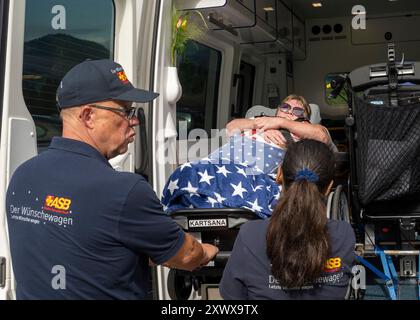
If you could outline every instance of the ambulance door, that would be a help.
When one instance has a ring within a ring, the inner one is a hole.
[[[56,104],[56,90],[60,81],[67,71],[77,64],[88,59],[113,59],[117,16],[122,31],[124,15],[116,13],[116,5],[113,0],[62,0],[58,3],[54,0],[21,0],[17,1],[1,1],[2,5],[9,3],[9,8],[5,63],[5,71],[0,73],[0,77],[4,76],[2,107],[0,165],[1,171],[0,202],[4,204],[8,182],[16,168],[26,160],[46,150],[53,136],[61,136],[62,126]],[[0,208],[0,255],[3,268],[0,284],[0,299],[13,299],[15,295],[15,285],[12,272],[7,233],[6,209],[3,204]],[[133,54],[119,54],[122,63],[126,63]],[[128,6],[136,1],[127,1],[123,2]],[[117,7],[124,13],[126,8]],[[129,64],[127,68],[132,68],[134,64]]]
[[[5,72],[7,45],[7,41],[9,28],[9,1],[2,1],[0,4],[0,109],[1,119],[0,124],[1,136],[0,134],[1,142],[0,152],[1,156],[0,164],[2,169],[1,173],[0,194],[0,200],[4,204],[5,185],[6,182],[3,168],[5,164],[3,160],[5,147],[4,140],[3,128],[6,124],[7,120],[5,122],[3,117],[5,82]],[[10,257],[7,238],[3,204],[0,208],[0,300],[6,300],[10,295]]]
[[[4,300],[14,298],[15,286],[11,269],[11,262],[9,248],[7,238],[7,224],[5,210],[5,198],[8,181],[18,165],[37,154],[36,139],[36,131],[34,122],[25,104],[22,93],[22,81],[23,67],[22,62],[23,54],[24,32],[24,24],[21,22],[25,20],[25,1],[9,1],[8,29],[6,47],[2,110],[1,153],[0,164],[1,172],[0,201],[2,205],[0,215],[0,256],[6,258],[3,262],[3,275],[5,278],[0,289],[0,299]]]
[[[213,129],[225,127],[229,117],[231,96],[232,76],[234,72],[235,46],[229,39],[222,36],[215,36],[210,30],[202,35],[199,40],[188,43],[184,56],[179,57],[177,67],[178,77],[182,86],[182,97],[175,103],[168,101],[168,90],[171,83],[167,80],[170,63],[171,27],[172,1],[162,1],[159,14],[158,40],[156,50],[155,91],[160,93],[160,97],[156,100],[153,111],[153,126],[152,131],[154,139],[153,143],[153,187],[159,198],[170,175],[179,164],[198,159],[206,156],[220,145],[225,137],[224,133]],[[171,298],[168,291],[168,268],[158,266],[155,270],[153,282],[154,286],[154,297],[159,300]],[[206,3],[213,4],[218,1],[195,1],[186,2],[180,1],[175,2],[176,8],[187,9],[182,4],[189,8],[198,8],[199,4],[204,7]],[[195,299],[199,298],[194,291],[191,298]],[[198,6],[188,7],[190,3]]]
[[[156,9],[158,1],[153,0],[128,0],[124,1],[114,1],[115,5],[115,37],[114,60],[121,64],[124,68],[128,78],[135,87],[147,90],[154,90],[151,83],[153,83],[152,72],[154,61],[153,53],[155,22]],[[110,160],[111,165],[118,171],[125,171],[141,173],[148,178],[151,178],[149,163],[149,159],[147,154],[150,149],[150,141],[147,140],[149,136],[146,132],[151,129],[149,127],[150,108],[155,102],[136,105],[142,109],[138,116],[141,123],[137,128],[135,143],[130,144],[127,152]]]

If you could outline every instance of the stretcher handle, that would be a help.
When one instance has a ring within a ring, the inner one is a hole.
[[[215,263],[217,263],[226,264],[231,254],[231,251],[219,251],[213,259]]]

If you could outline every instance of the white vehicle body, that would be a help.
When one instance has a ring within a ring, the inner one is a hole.
[[[146,123],[141,123],[148,137],[142,137],[139,129],[138,139],[131,145],[127,153],[111,160],[112,165],[118,170],[145,174],[159,197],[169,176],[177,165],[191,159],[183,150],[198,146],[195,137],[177,139],[177,119],[181,116],[188,116],[187,107],[180,108],[180,104],[168,101],[168,93],[172,84],[167,79],[171,61],[172,7],[199,10],[207,20],[209,28],[198,41],[208,55],[209,71],[202,80],[207,84],[196,100],[191,96],[191,101],[202,101],[202,105],[194,106],[196,112],[206,115],[202,118],[196,116],[198,126],[188,129],[202,129],[209,133],[211,129],[222,129],[234,117],[245,116],[246,111],[253,105],[274,106],[290,93],[303,94],[310,103],[318,105],[323,119],[344,120],[347,109],[346,104],[327,104],[325,97],[325,77],[332,73],[348,72],[359,66],[384,61],[388,35],[398,46],[398,52],[404,52],[412,60],[420,60],[420,3],[414,0],[405,2],[405,6],[392,2],[375,0],[359,1],[368,12],[359,11],[356,15],[352,14],[352,1],[344,0],[337,4],[317,10],[302,0],[184,0],[109,0],[97,2],[107,8],[84,8],[83,1],[66,0],[60,5],[48,0],[11,0],[2,2],[0,62],[1,109],[0,188],[0,300],[15,299],[15,287],[8,241],[5,199],[8,183],[15,169],[25,161],[41,152],[48,140],[40,142],[42,128],[49,130],[50,112],[54,107],[52,99],[48,100],[40,87],[50,85],[45,77],[54,78],[54,67],[47,74],[25,74],[26,70],[34,70],[34,62],[47,63],[42,57],[53,50],[45,44],[45,52],[36,54],[35,41],[48,35],[71,35],[79,40],[95,42],[108,50],[108,57],[122,64],[134,86],[159,92],[160,96],[152,103],[143,105]],[[155,276],[155,299],[170,299],[165,285],[168,269],[158,267]],[[99,31],[78,29],[75,20],[101,20],[98,26],[106,25],[107,39]],[[220,144],[224,134],[220,134],[200,139],[200,144],[209,152]],[[90,53],[75,52],[78,56],[88,58]],[[183,84],[184,93],[188,94],[189,84]],[[44,106],[38,103],[43,99],[47,99]],[[63,45],[62,52],[69,49]],[[55,92],[51,86],[48,93]],[[367,18],[365,28],[362,21]],[[44,107],[50,111],[42,112]],[[72,56],[66,53],[66,59]]]

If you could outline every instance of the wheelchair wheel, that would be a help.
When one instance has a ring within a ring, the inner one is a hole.
[[[350,223],[350,219],[349,208],[348,204],[347,197],[343,189],[342,185],[338,185],[335,190],[332,197],[331,204],[331,219],[345,221],[349,223]]]
[[[332,201],[334,193],[335,192],[330,192],[328,196],[327,203],[327,207],[326,214],[328,219],[331,219],[331,211]]]
[[[188,300],[191,294],[193,284],[191,276],[186,275],[181,273],[175,269],[171,269],[169,272],[167,282],[167,288],[169,295],[172,300]]]

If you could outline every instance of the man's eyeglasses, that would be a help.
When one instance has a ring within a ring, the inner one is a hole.
[[[90,106],[95,108],[112,111],[118,112],[124,115],[124,116],[127,120],[131,120],[135,115],[136,117],[137,109],[135,108],[131,108],[133,107],[127,108],[116,108],[104,106],[96,104],[90,104]]]
[[[305,116],[305,109],[300,107],[293,107],[289,104],[288,103],[284,103],[279,106],[278,107],[279,110],[286,113],[290,113],[290,112],[288,111],[292,110],[291,113],[291,114],[292,114],[300,118],[306,117]]]

